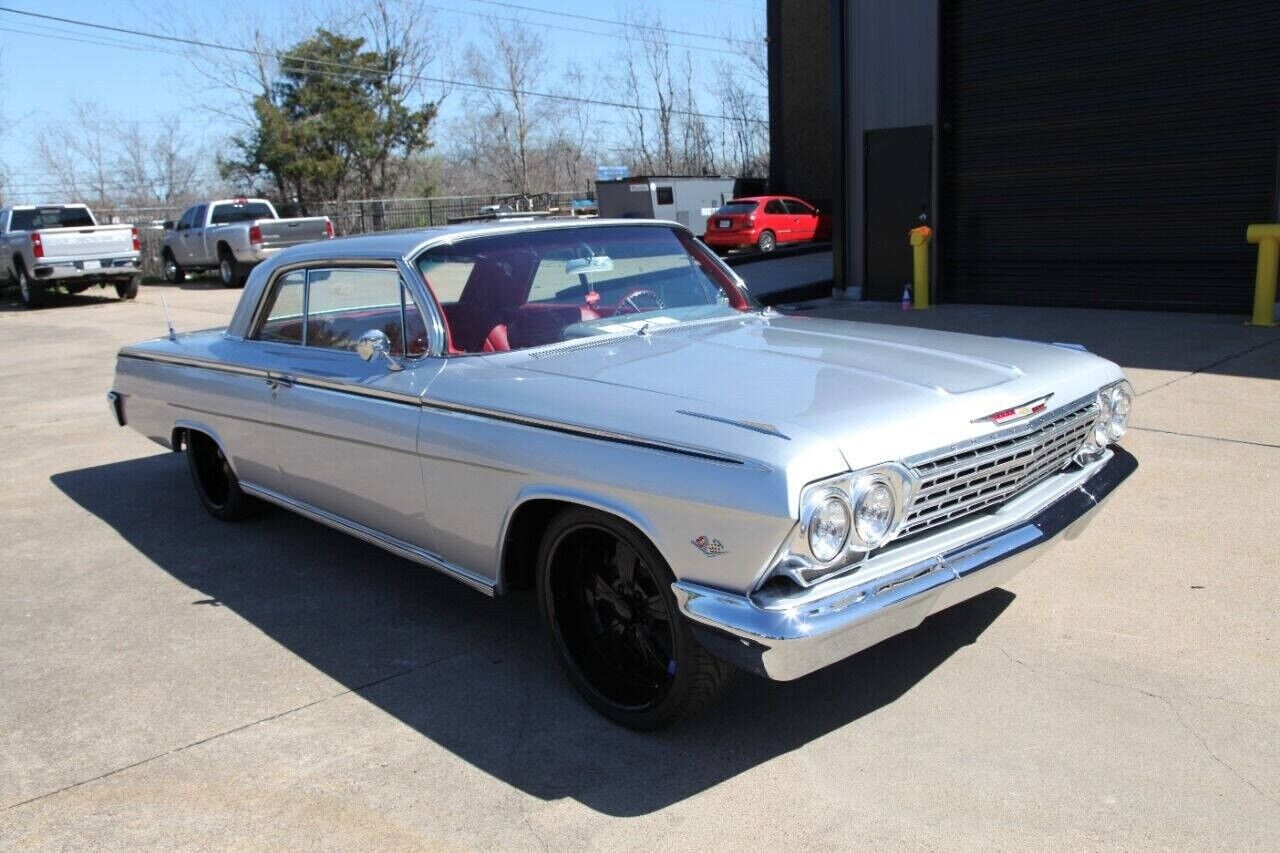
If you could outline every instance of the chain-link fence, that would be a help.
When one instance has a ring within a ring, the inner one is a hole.
[[[327,215],[334,224],[336,234],[342,236],[394,230],[424,228],[484,217],[501,212],[545,212],[553,216],[570,214],[573,200],[594,198],[594,192],[544,192],[531,195],[488,195],[342,201],[307,205],[306,215]],[[163,222],[179,219],[186,207],[117,208],[99,220],[133,224],[139,228],[145,276],[158,276],[162,273],[160,260],[164,233]],[[285,204],[278,207],[281,217],[304,215],[296,205]]]

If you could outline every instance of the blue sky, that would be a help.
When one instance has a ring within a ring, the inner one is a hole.
[[[203,90],[183,46],[0,12],[0,114],[4,120],[3,160],[13,197],[22,196],[24,187],[38,192],[50,179],[34,154],[33,141],[42,123],[66,117],[72,99],[98,104],[114,117],[156,127],[169,114],[179,113],[213,145],[227,135],[228,127],[200,108],[218,97]],[[3,5],[22,10],[145,31],[160,31],[168,23],[174,30],[188,32],[196,21],[202,38],[225,43],[240,43],[253,28],[304,37],[327,9],[340,11],[357,4],[340,2],[302,3],[289,0],[222,0],[212,4],[148,0],[3,0]],[[440,32],[456,48],[479,39],[484,14],[523,19],[544,37],[557,70],[570,56],[585,69],[608,67],[624,47],[619,28],[607,24],[508,8],[485,0],[425,0],[432,18],[425,23]],[[640,4],[667,27],[715,37],[672,35],[671,42],[702,47],[689,52],[696,69],[706,71],[736,45],[721,38],[730,26],[737,35],[747,35],[754,21],[763,24],[764,0],[649,0]],[[614,20],[638,5],[599,0],[509,0],[515,5]],[[441,109],[444,122],[462,105],[456,90]],[[557,74],[551,74],[544,89],[557,89]]]

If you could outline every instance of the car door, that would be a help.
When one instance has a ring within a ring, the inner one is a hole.
[[[815,210],[805,203],[797,199],[786,199],[785,204],[792,217],[792,239],[796,241],[806,241],[813,240],[817,230],[818,218]]]
[[[179,265],[192,266],[199,262],[192,250],[194,245],[191,240],[192,228],[196,213],[199,208],[198,204],[190,208],[185,212],[179,221],[175,230],[175,238],[172,242],[172,250]]]
[[[422,473],[416,450],[421,395],[443,361],[427,357],[427,333],[418,298],[405,283],[395,262],[360,262],[310,267],[281,275],[272,283],[256,337],[270,354],[271,422],[282,493],[293,502],[429,551],[431,546]],[[406,369],[396,369],[389,358],[361,359],[354,347],[361,335],[370,330],[383,331],[391,343],[391,359]]]
[[[212,263],[212,257],[205,245],[205,222],[208,205],[201,204],[194,209],[189,229],[184,233],[187,246],[188,256],[192,265],[204,266]]]

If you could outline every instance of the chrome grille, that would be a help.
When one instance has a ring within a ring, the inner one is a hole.
[[[918,485],[908,507],[904,524],[896,538],[900,540],[980,511],[994,508],[1065,467],[1082,444],[1098,415],[1097,403],[1091,401],[1025,432],[1016,433],[1006,438],[926,459],[913,467]]]

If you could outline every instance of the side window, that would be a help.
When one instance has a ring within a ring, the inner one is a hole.
[[[189,228],[190,224],[195,208],[188,208],[183,214],[177,223],[176,230],[185,230]]]
[[[660,186],[656,188],[656,203],[660,205],[669,205],[674,204],[673,189],[671,186]]]
[[[392,355],[423,356],[427,351],[426,325],[421,312],[394,268],[334,268],[309,270],[307,278],[306,321],[305,346],[353,351],[360,336],[371,330],[380,330],[388,336]]]
[[[207,205],[198,205],[192,212],[192,218],[189,227],[194,228],[198,228],[203,226],[205,217],[205,213],[207,209]]]
[[[764,212],[767,214],[783,214],[786,212],[781,201],[776,199],[770,201],[766,204]]]
[[[795,214],[809,216],[814,215],[814,210],[808,205],[798,200],[791,199],[786,201],[785,203],[790,213]]]
[[[275,281],[263,321],[255,337],[260,340],[302,345],[304,339],[305,327],[305,296],[306,274],[302,271],[294,271],[280,277]]]

